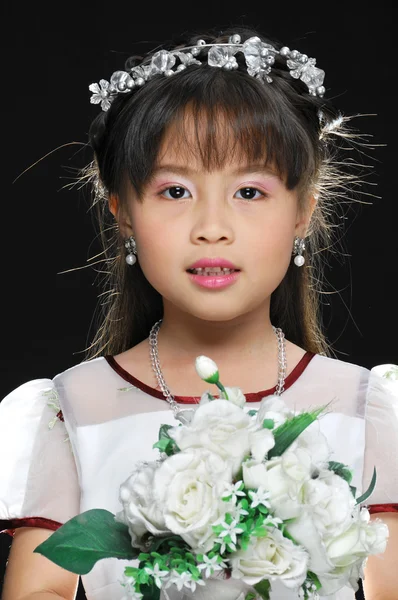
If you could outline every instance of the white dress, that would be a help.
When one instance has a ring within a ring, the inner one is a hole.
[[[136,461],[157,459],[159,454],[152,447],[162,423],[175,424],[173,415],[161,392],[147,386],[122,369],[112,357],[100,357],[79,364],[57,375],[52,379],[45,378],[28,381],[10,392],[0,403],[0,532],[12,534],[18,526],[37,526],[54,530],[78,513],[94,508],[104,508],[115,514],[121,509],[118,497],[120,484],[127,479]],[[371,370],[338,360],[307,353],[287,378],[283,398],[290,407],[300,410],[332,402],[332,411],[321,418],[321,426],[334,452],[332,459],[350,465],[356,474],[353,483],[360,491],[367,488],[375,465],[378,477],[376,489],[369,500],[374,512],[398,510],[398,380],[384,377],[395,365],[380,365]],[[82,580],[88,600],[121,600],[125,589],[119,584],[128,561],[111,558],[100,560]],[[274,393],[275,389],[245,394],[251,408],[256,408],[263,397]],[[283,588],[272,593],[271,600],[293,600],[298,596]],[[353,589],[345,588],[328,600],[355,600]],[[197,403],[200,398],[176,396],[180,405]]]

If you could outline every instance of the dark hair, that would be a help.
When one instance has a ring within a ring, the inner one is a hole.
[[[117,354],[135,345],[147,337],[153,324],[163,316],[162,298],[145,277],[138,262],[132,268],[126,265],[124,243],[108,207],[109,196],[115,193],[123,204],[126,181],[130,183],[139,203],[154,170],[160,147],[168,127],[175,124],[186,158],[190,153],[200,157],[204,170],[220,169],[234,154],[243,155],[251,162],[262,162],[275,168],[289,190],[296,189],[300,203],[305,204],[311,191],[318,199],[306,241],[306,266],[299,269],[291,264],[282,282],[271,296],[271,322],[282,329],[289,340],[310,351],[328,354],[328,344],[322,331],[319,294],[321,290],[322,273],[319,250],[330,245],[331,219],[333,194],[349,176],[340,176],[333,159],[343,135],[344,120],[328,101],[309,94],[306,84],[291,76],[284,57],[278,55],[271,73],[273,83],[265,83],[248,74],[244,61],[236,54],[239,68],[231,71],[208,66],[205,51],[202,65],[192,65],[172,76],[156,75],[143,86],[125,94],[117,94],[108,111],[101,111],[91,124],[89,139],[95,158],[83,175],[94,183],[94,199],[107,266],[104,284],[109,299],[101,304],[100,321],[93,341],[86,353],[86,359],[105,354]],[[166,49],[194,45],[201,37],[208,43],[226,43],[230,35],[237,32],[243,40],[255,36],[279,49],[281,45],[251,29],[234,27],[218,36],[212,32],[192,34],[166,45]],[[196,126],[196,139],[192,145],[185,126],[187,115]],[[129,59],[126,70],[134,64],[134,59]]]

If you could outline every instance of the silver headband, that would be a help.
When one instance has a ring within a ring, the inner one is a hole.
[[[107,111],[116,95],[120,93],[127,93],[143,85],[155,75],[162,74],[169,76],[183,70],[190,65],[202,65],[203,63],[195,58],[201,53],[203,48],[209,47],[206,63],[210,66],[223,68],[227,70],[237,69],[238,65],[235,55],[240,52],[244,54],[248,74],[264,82],[271,83],[272,79],[269,75],[272,66],[275,62],[275,56],[279,55],[286,58],[286,63],[292,77],[301,80],[307,85],[309,93],[314,96],[324,97],[325,89],[323,85],[325,72],[315,66],[316,60],[287,47],[283,47],[279,50],[255,36],[248,39],[242,44],[240,35],[234,34],[229,37],[229,43],[206,44],[204,40],[200,39],[195,46],[188,46],[171,51],[161,50],[153,55],[149,63],[145,61],[139,65],[133,67],[128,71],[115,71],[109,81],[101,79],[99,83],[90,84],[89,89],[93,94],[90,99],[91,104],[100,104],[103,111]]]

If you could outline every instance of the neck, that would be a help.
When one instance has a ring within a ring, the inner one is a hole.
[[[261,319],[246,315],[227,321],[208,321],[186,314],[181,315],[180,319],[172,319],[165,313],[158,334],[158,348],[164,364],[194,364],[195,358],[201,354],[211,358],[218,364],[242,364],[242,361],[256,363],[275,359],[277,352],[277,339],[268,315],[262,313]]]

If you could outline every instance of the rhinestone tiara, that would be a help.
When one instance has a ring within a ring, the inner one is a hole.
[[[171,51],[161,50],[152,55],[149,63],[147,58],[140,64],[133,67],[128,71],[119,70],[113,73],[109,81],[102,79],[97,83],[93,83],[88,87],[92,94],[90,102],[94,104],[101,104],[102,111],[107,111],[117,94],[131,92],[136,88],[142,86],[156,75],[161,74],[171,76],[185,69],[191,65],[200,65],[205,64],[195,58],[202,53],[204,48],[209,48],[206,61],[209,66],[232,70],[237,69],[238,65],[235,55],[242,52],[245,59],[248,74],[264,82],[272,83],[272,79],[269,75],[277,55],[284,57],[291,76],[304,82],[307,86],[310,95],[323,97],[325,90],[323,84],[325,72],[315,66],[316,60],[295,50],[291,50],[285,46],[278,50],[270,44],[264,42],[257,36],[249,38],[242,44],[240,34],[234,34],[229,37],[228,43],[220,43],[208,44],[200,38],[194,46],[188,46]]]

